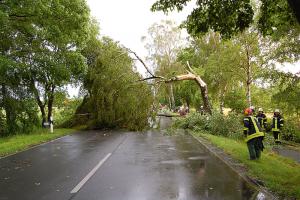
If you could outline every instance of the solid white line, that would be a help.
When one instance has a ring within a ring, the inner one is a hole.
[[[95,173],[104,163],[111,155],[111,153],[108,154],[100,161],[99,162],[84,178],[84,179],[81,180],[70,193],[77,193],[83,186]]]

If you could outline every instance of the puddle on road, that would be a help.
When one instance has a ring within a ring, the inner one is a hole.
[[[174,195],[173,191],[177,191],[176,187],[179,186],[172,181],[175,176],[179,180],[179,184],[184,188],[181,188],[184,193],[176,194],[177,197],[181,196],[185,199],[193,200],[200,199],[225,199],[232,200],[230,199],[253,200],[267,200],[271,198],[257,190],[256,187],[241,178],[229,167],[219,159],[209,153],[206,148],[188,134],[184,133],[169,138],[173,141],[171,144],[162,143],[158,143],[159,149],[168,152],[167,157],[164,157],[164,160],[160,161],[160,164],[165,165],[171,165],[175,168],[166,168],[162,167],[161,172],[161,176],[165,176],[173,170],[177,171],[176,172],[172,179],[170,177],[170,182],[162,184],[170,186],[163,190],[162,193],[167,192]],[[171,124],[171,120],[169,118],[165,119],[160,119],[161,129],[162,129]]]
[[[183,160],[167,160],[165,161],[161,161],[161,164],[174,164],[178,165],[179,164],[183,164],[187,162]]]
[[[194,157],[190,157],[187,159],[192,160],[203,160],[208,159],[208,156],[196,156]]]

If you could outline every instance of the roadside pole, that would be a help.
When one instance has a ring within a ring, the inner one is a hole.
[[[50,123],[49,121],[50,125],[50,132],[53,133],[53,118],[54,117],[50,116]]]

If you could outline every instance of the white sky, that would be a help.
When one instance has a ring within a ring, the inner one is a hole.
[[[158,23],[162,20],[166,20],[167,19],[175,21],[179,25],[193,9],[193,3],[188,4],[188,5],[183,11],[179,13],[175,11],[171,13],[167,16],[161,12],[150,12],[151,5],[157,0],[90,0],[86,0],[90,8],[92,16],[97,19],[100,25],[100,32],[101,36],[108,36],[116,41],[119,41],[120,43],[136,52],[137,54],[145,60],[145,58],[147,55],[147,51],[144,47],[144,45],[141,41],[141,36],[146,36],[148,32],[148,28],[154,23]],[[300,62],[294,65],[289,64],[284,71],[289,71],[295,73],[300,72]],[[69,87],[72,89],[68,89],[71,97],[78,94],[78,89]],[[137,70],[142,71],[142,68]]]
[[[147,51],[144,47],[144,45],[141,41],[141,36],[146,36],[148,32],[148,28],[153,24],[157,22],[158,23],[162,20],[171,20],[175,21],[178,25],[185,20],[188,14],[192,11],[193,7],[193,3],[188,4],[188,5],[183,11],[179,13],[175,11],[166,15],[162,12],[150,12],[151,5],[157,0],[90,0],[86,0],[89,6],[91,11],[91,15],[97,20],[100,26],[100,36],[108,36],[116,41],[119,41],[120,43],[134,51],[144,60],[147,55]],[[69,96],[77,96],[79,88],[74,88],[68,85]],[[144,68],[138,66],[138,71],[144,71]]]
[[[189,4],[187,8],[180,13],[176,12],[171,13],[167,16],[160,12],[150,12],[151,5],[157,0],[91,0],[87,0],[87,2],[90,7],[92,16],[96,18],[100,25],[100,34],[108,36],[117,41],[136,52],[142,57],[146,56],[147,52],[142,42],[141,41],[141,37],[147,35],[148,29],[153,23],[158,22],[158,23],[162,20],[169,19],[175,21],[179,25],[186,17],[192,10],[192,4]]]

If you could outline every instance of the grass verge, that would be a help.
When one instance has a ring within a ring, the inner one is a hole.
[[[209,134],[205,134],[200,132],[191,132],[196,136],[203,137],[208,140],[213,144],[222,149],[228,154],[234,158],[238,160],[246,166],[248,175],[256,179],[263,181],[265,185],[269,190],[282,197],[287,197],[290,199],[300,199],[300,164],[290,159],[282,157],[274,153],[268,148],[264,151],[260,160],[254,161],[249,160],[248,150],[246,145],[244,142],[219,136]]]
[[[49,141],[62,136],[67,135],[75,131],[74,129],[56,129],[55,128],[54,133],[50,133],[49,130],[40,129],[30,134],[20,134],[3,138],[0,138],[0,157],[1,157],[21,151],[29,148],[36,145]]]

